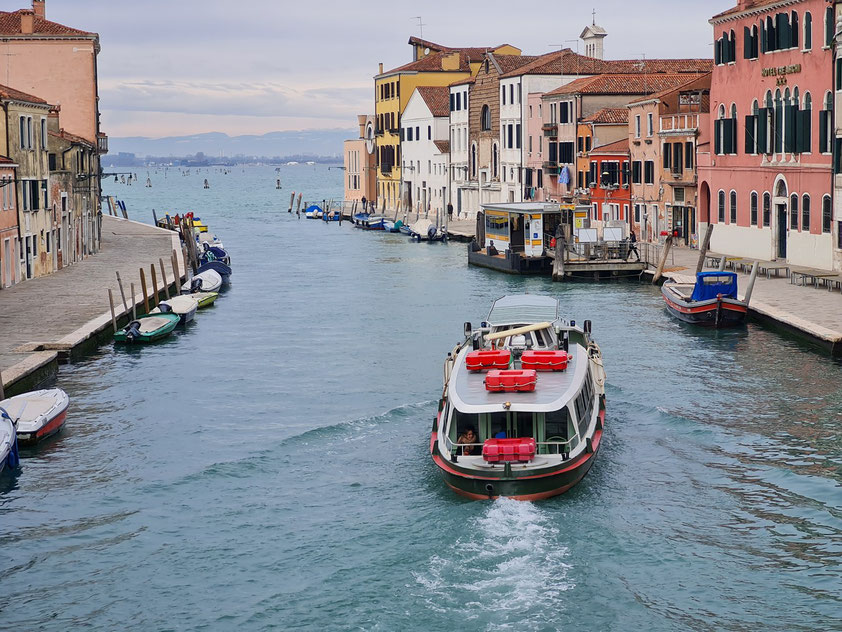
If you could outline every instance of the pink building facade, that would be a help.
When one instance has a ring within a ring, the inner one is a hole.
[[[709,159],[699,160],[699,234],[703,234],[708,223],[715,224],[710,247],[717,252],[831,270],[837,257],[832,212],[832,150],[833,140],[832,43],[834,28],[833,10],[825,0],[801,0],[783,3],[764,0],[740,0],[736,7],[714,17],[715,63],[711,85],[710,127],[711,139]]]
[[[18,263],[20,256],[18,236],[18,220],[15,190],[15,182],[16,166],[12,160],[4,156],[0,156],[0,200],[3,200],[0,204],[0,288],[10,287],[19,281],[18,275],[20,267]]]
[[[542,169],[546,146],[543,128],[543,116],[542,93],[532,93],[527,96],[526,137],[526,168],[525,183],[527,195],[526,199],[536,201],[546,201],[543,174]]]

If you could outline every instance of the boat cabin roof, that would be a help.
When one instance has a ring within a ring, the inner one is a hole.
[[[484,382],[487,372],[469,372],[464,359],[471,349],[467,347],[460,352],[450,379],[449,395],[451,403],[462,413],[484,413],[505,411],[504,404],[510,402],[512,411],[535,412],[547,412],[559,410],[575,397],[585,380],[588,369],[587,351],[581,345],[571,345],[569,353],[573,356],[565,372],[539,372],[537,385],[533,392],[493,392],[486,390]]]
[[[697,274],[697,278],[691,300],[696,301],[710,300],[721,296],[729,298],[737,299],[737,273],[713,271],[715,272],[702,272]]]
[[[550,297],[535,295],[512,295],[499,298],[494,302],[486,320],[490,326],[495,327],[510,325],[526,325],[547,322],[554,322],[559,319],[559,300]]]

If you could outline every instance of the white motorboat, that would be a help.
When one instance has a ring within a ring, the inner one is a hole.
[[[58,388],[28,392],[0,401],[0,408],[4,409],[16,426],[17,437],[22,444],[29,444],[38,442],[60,431],[65,423],[69,400],[67,394]]]
[[[199,291],[206,292],[216,292],[221,288],[223,281],[222,277],[216,270],[208,269],[193,276],[192,280],[189,286],[185,286],[182,291],[190,293]],[[195,284],[199,281],[200,285]]]
[[[150,314],[169,313],[173,313],[179,316],[181,324],[185,324],[193,320],[198,307],[198,303],[196,299],[191,296],[186,294],[182,294],[160,302],[159,306],[150,311]]]

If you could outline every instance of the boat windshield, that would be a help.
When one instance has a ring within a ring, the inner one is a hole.
[[[514,336],[503,338],[498,344],[503,348],[510,348],[512,345],[535,349],[552,349],[556,347],[556,340],[554,332],[551,328],[545,328]],[[527,325],[513,325],[511,326],[497,327],[493,328],[492,333],[498,333],[522,327]]]

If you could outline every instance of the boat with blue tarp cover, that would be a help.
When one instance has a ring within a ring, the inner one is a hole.
[[[666,281],[662,287],[662,292],[668,311],[677,318],[685,322],[718,328],[738,326],[744,322],[748,311],[748,301],[739,299],[737,277],[734,272],[715,271],[697,273],[695,284]]]
[[[577,484],[591,468],[602,441],[605,416],[605,377],[601,351],[591,336],[591,322],[586,321],[580,326],[559,316],[559,300],[546,296],[522,295],[499,298],[494,304],[488,316],[478,329],[465,322],[465,339],[448,354],[444,369],[444,389],[430,439],[430,452],[447,485],[459,494],[472,499],[492,499],[502,496],[522,500],[538,500],[561,494]]]

